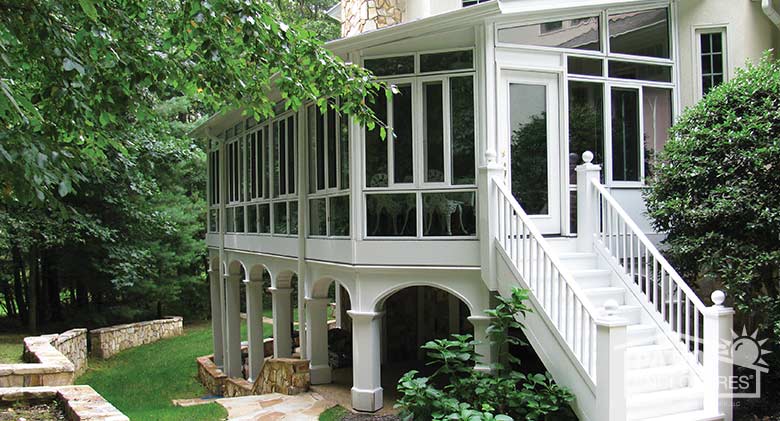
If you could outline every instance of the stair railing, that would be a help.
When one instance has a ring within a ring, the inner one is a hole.
[[[683,279],[600,181],[600,166],[592,164],[593,154],[587,150],[583,155],[584,164],[577,167],[578,177],[577,202],[578,247],[584,251],[594,247],[606,255],[607,259],[620,267],[631,284],[632,289],[644,299],[643,305],[669,337],[676,341],[677,347],[705,385],[705,407],[724,413],[729,413],[730,403],[724,403],[728,393],[722,387],[731,380],[723,378],[731,376],[731,365],[724,362],[719,353],[721,342],[730,340],[733,310],[723,307],[724,295],[720,290],[712,294],[713,306],[708,308]]]
[[[564,268],[535,224],[526,213],[503,182],[494,178],[491,183],[497,197],[497,207],[496,242],[509,258],[543,309],[548,317],[590,378],[595,382],[596,372],[597,320],[603,312],[596,309],[578,285],[573,280],[573,276]]]

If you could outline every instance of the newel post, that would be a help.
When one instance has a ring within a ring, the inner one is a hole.
[[[481,271],[483,280],[490,290],[494,290],[498,288],[495,270],[495,250],[494,241],[497,230],[498,216],[496,193],[492,186],[492,179],[502,176],[504,168],[497,162],[495,153],[489,150],[485,153],[486,164],[479,168],[478,181],[478,204],[479,231],[481,262]]]
[[[591,180],[599,181],[600,176],[601,166],[591,163],[594,157],[593,153],[589,151],[585,151],[582,156],[584,163],[576,167],[577,179],[577,249],[581,251],[587,251],[592,250],[593,238],[598,231],[599,227],[599,205],[595,191],[591,185]]]
[[[627,419],[626,395],[625,394],[626,382],[625,353],[627,341],[627,329],[628,321],[615,315],[619,306],[615,300],[608,300],[605,304],[604,308],[606,316],[596,320],[597,331],[596,342],[596,383],[598,416],[594,418],[603,421],[623,421]]]
[[[704,409],[711,412],[724,414],[726,421],[731,421],[733,417],[732,400],[730,388],[733,364],[727,359],[721,356],[721,347],[728,346],[732,340],[732,333],[734,309],[723,306],[725,299],[725,292],[718,290],[710,294],[714,305],[707,308],[704,317],[703,357],[705,394],[704,401]]]

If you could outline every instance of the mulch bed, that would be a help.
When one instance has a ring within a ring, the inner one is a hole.
[[[68,419],[56,400],[52,402],[36,404],[26,403],[17,403],[12,406],[0,407],[0,421],[64,421]]]

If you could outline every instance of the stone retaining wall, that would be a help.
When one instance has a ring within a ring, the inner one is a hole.
[[[308,391],[310,383],[310,377],[309,360],[286,358],[273,359],[273,358],[265,361],[259,377],[255,382],[252,390],[253,394],[281,393],[287,395],[295,395]]]
[[[7,405],[19,402],[50,402],[56,400],[60,402],[69,420],[110,421],[129,421],[128,417],[123,414],[89,386],[63,386],[61,387],[32,387],[0,389],[0,403]]]
[[[0,387],[60,386],[72,384],[76,376],[86,370],[87,364],[86,353],[87,355],[86,329],[74,329],[58,335],[58,334],[29,337],[24,339],[23,363],[0,365]]]
[[[309,360],[305,360],[290,358],[275,359],[271,358],[273,354],[273,338],[265,338],[264,343],[264,354],[266,358],[259,377],[253,384],[242,378],[230,378],[214,364],[213,355],[202,356],[196,359],[198,370],[197,376],[201,384],[213,395],[228,397],[233,397],[264,394],[276,392],[291,395],[302,393],[308,390],[310,382]],[[246,354],[247,346],[242,346],[242,352]]]
[[[182,317],[175,316],[156,320],[113,326],[89,331],[91,345],[90,350],[91,355],[100,358],[108,358],[123,350],[154,342],[166,338],[183,335],[183,322]]]
[[[70,330],[56,336],[52,344],[57,350],[73,363],[75,371],[74,376],[78,377],[86,371],[88,366],[87,359],[87,329],[81,328]]]

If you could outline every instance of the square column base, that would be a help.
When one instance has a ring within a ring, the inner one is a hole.
[[[375,412],[383,408],[383,390],[381,387],[371,390],[358,389],[354,387],[351,389],[352,405],[355,410],[363,412]]]
[[[310,368],[310,381],[312,385],[324,384],[328,384],[332,382],[332,368],[328,365],[319,365],[315,366],[313,364]]]

